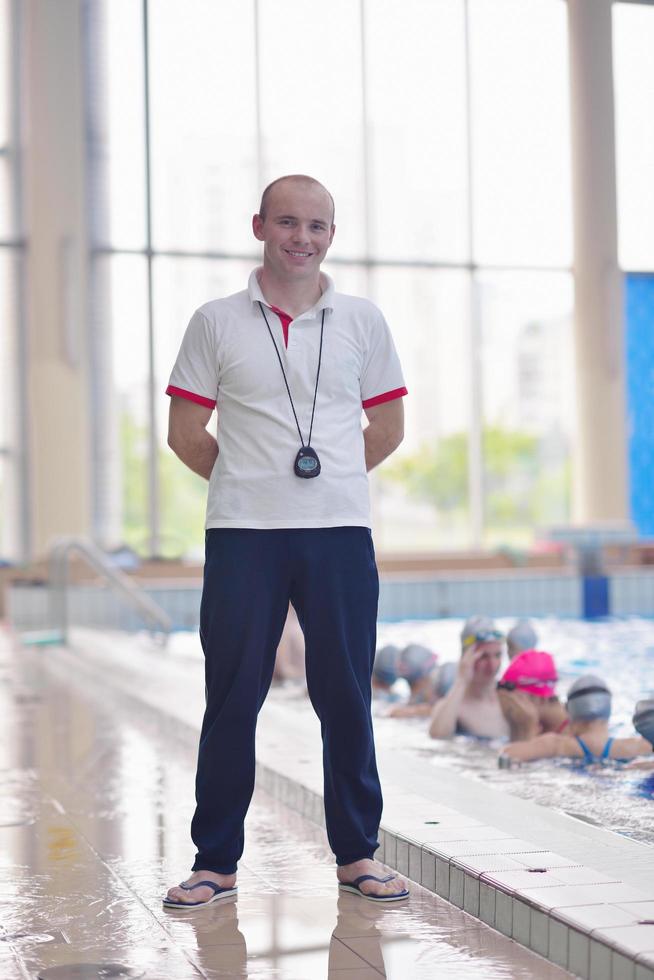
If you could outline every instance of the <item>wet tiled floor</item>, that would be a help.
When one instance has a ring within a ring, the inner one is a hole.
[[[160,900],[167,887],[185,877],[193,854],[187,831],[193,804],[194,753],[166,719],[110,704],[78,678],[56,676],[45,666],[48,650],[13,650],[7,634],[0,634],[0,973],[2,980],[34,978],[59,965],[72,980],[75,964],[124,964],[150,980],[239,977],[305,980],[328,977],[361,980],[376,978],[471,978],[565,978],[567,974],[416,885],[409,904],[378,907],[349,895],[339,895],[324,831],[258,790],[248,818],[246,849],[239,873],[239,898],[194,912],[164,910]]]

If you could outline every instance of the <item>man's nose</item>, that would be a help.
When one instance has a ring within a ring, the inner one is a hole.
[[[293,237],[295,242],[304,244],[308,243],[309,239],[309,225],[298,224],[295,228]]]

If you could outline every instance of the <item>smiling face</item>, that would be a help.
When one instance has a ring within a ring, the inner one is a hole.
[[[326,190],[319,183],[306,179],[288,178],[275,183],[266,196],[265,214],[256,214],[253,219],[253,230],[256,238],[264,243],[264,269],[266,273],[281,282],[293,282],[306,279],[317,279],[321,264],[333,239],[334,232],[332,199]]]

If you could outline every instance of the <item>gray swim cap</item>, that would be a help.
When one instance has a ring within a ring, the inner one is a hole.
[[[426,647],[419,644],[409,644],[401,653],[399,660],[398,673],[411,684],[430,674],[434,669],[437,662],[437,656]]]
[[[398,679],[398,669],[400,653],[400,649],[396,645],[388,644],[380,649],[376,652],[373,670],[373,677],[381,683],[391,685]]]
[[[511,652],[519,653],[528,650],[536,649],[538,640],[537,635],[535,630],[529,621],[524,619],[516,622],[507,634],[507,643]]]
[[[642,737],[651,743],[654,749],[654,698],[642,699],[636,704],[633,719],[633,723],[636,730]]]
[[[567,709],[570,719],[574,721],[602,719],[606,720],[610,717],[611,709],[611,693],[606,684],[603,680],[594,675],[588,674],[577,679],[569,689],[567,699]]]
[[[455,662],[445,662],[437,668],[434,684],[434,692],[438,698],[444,697],[452,687],[458,671],[458,664]]]
[[[502,634],[498,630],[493,620],[489,617],[480,615],[476,615],[468,618],[464,624],[460,635],[462,646],[469,646],[478,636],[496,634],[497,638],[500,638]]]

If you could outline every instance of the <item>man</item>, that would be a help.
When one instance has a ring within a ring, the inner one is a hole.
[[[462,651],[455,680],[447,694],[436,702],[431,715],[429,733],[432,738],[446,738],[456,734],[465,734],[488,738],[505,736],[509,734],[509,726],[502,712],[496,689],[496,676],[502,659],[503,637],[491,620],[480,616],[474,616],[465,622],[461,635]]]
[[[200,742],[196,786],[197,805],[190,832],[198,851],[189,880],[167,892],[166,906],[196,907],[235,893],[237,864],[244,846],[243,824],[254,786],[256,718],[268,690],[289,600],[295,608],[305,636],[308,692],[322,725],[327,834],[336,857],[338,886],[379,902],[408,897],[405,885],[373,860],[382,805],[370,716],[371,674],[375,649],[378,584],[371,533],[366,473],[390,454],[402,440],[404,380],[388,327],[379,311],[368,301],[335,293],[332,281],[319,269],[334,238],[334,202],[327,190],[313,178],[298,175],[280,178],[267,187],[252,224],[255,237],[263,243],[263,266],[251,274],[247,290],[201,306],[189,323],[167,391],[171,395],[169,445],[186,465],[209,480],[205,566],[200,632],[205,658],[207,701]],[[217,441],[205,430],[215,405],[217,412]],[[362,407],[370,424],[361,430]]]

